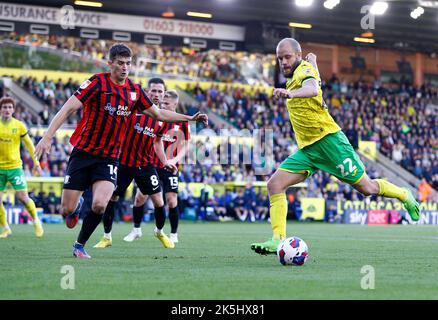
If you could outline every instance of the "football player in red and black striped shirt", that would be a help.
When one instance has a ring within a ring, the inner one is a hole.
[[[161,122],[143,114],[138,114],[133,117],[126,133],[119,160],[119,167],[116,190],[107,207],[103,217],[104,229],[104,237],[93,247],[98,248],[105,248],[112,245],[112,240],[111,233],[113,220],[115,213],[115,205],[120,196],[124,195],[131,182],[135,180],[139,190],[140,194],[151,197],[155,209],[156,235],[166,248],[173,248],[174,245],[162,230],[165,222],[164,204],[162,192],[158,174],[155,165],[157,163],[163,163],[164,170],[175,172],[177,169],[174,164],[168,164],[160,137],[166,132],[170,123]],[[148,81],[148,87],[149,97],[153,100],[154,104],[159,105],[164,97],[165,88],[165,84],[163,80],[159,78],[153,78]],[[135,201],[133,210],[134,214],[134,228],[135,236],[130,240],[129,237],[124,237],[126,241],[132,241],[137,238],[141,237],[141,231],[140,226],[143,215],[143,204],[139,207]]]
[[[71,114],[82,108],[82,117],[70,141],[75,147],[71,154],[64,183],[64,188],[61,200],[62,213],[69,226],[73,227],[77,221],[78,204],[85,189],[91,186],[93,191],[92,208],[92,213],[85,217],[78,239],[73,248],[73,256],[80,258],[91,258],[84,250],[84,245],[100,222],[103,214],[114,190],[117,177],[118,158],[130,116],[137,111],[142,112],[163,122],[186,121],[201,121],[208,124],[208,116],[199,113],[192,116],[183,115],[160,109],[152,103],[140,86],[127,78],[131,68],[132,52],[125,44],[115,44],[110,48],[108,62],[111,72],[93,75],[89,80],[85,81],[75,93],[63,106],[50,123],[49,128],[37,145],[34,153],[38,159],[45,153],[50,153],[52,139],[58,129]],[[72,214],[71,219],[67,217]]]
[[[181,122],[179,123],[169,123],[164,133],[161,138],[166,154],[165,158],[166,162],[161,161],[162,157],[152,157],[152,163],[157,169],[158,174],[163,186],[163,191],[166,198],[166,202],[169,207],[169,218],[171,227],[170,240],[174,243],[178,242],[177,232],[179,216],[177,199],[179,179],[177,170],[172,172],[165,167],[175,165],[177,169],[180,162],[184,161],[188,148],[188,141],[190,137],[189,125],[188,122]],[[141,236],[141,232],[140,225],[144,210],[143,206],[148,197],[142,192],[137,192],[135,197],[134,218],[134,228],[124,239],[129,242]],[[175,111],[179,101],[178,93],[174,90],[168,90],[165,94],[162,103],[160,104],[161,108],[168,110]],[[164,216],[162,225],[164,226],[165,218],[165,214]],[[157,146],[156,150],[160,150]],[[155,145],[160,147],[160,144]]]
[[[170,165],[175,165],[178,170],[179,164],[184,161],[188,148],[188,142],[190,138],[189,122],[181,122],[179,123],[169,123],[167,129],[164,133],[162,138],[166,152],[166,157]],[[169,210],[169,218],[171,229],[170,238],[174,244],[178,242],[177,230],[178,228],[179,214],[177,198],[179,182],[179,176],[178,171],[172,172],[165,169],[165,163],[160,161],[157,171],[163,186],[163,190]],[[170,90],[166,92],[161,108],[175,112],[179,102],[179,97],[177,92],[173,90]]]

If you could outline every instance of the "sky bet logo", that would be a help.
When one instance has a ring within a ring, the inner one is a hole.
[[[117,116],[122,116],[126,117],[130,116],[131,112],[131,111],[128,110],[128,106],[123,106],[119,105],[117,108],[112,106],[109,102],[105,106],[105,111],[108,111],[111,116],[113,116],[115,112]]]

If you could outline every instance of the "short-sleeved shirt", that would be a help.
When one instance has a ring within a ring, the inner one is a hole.
[[[84,151],[100,157],[118,159],[120,155],[121,148],[131,115],[149,108],[153,104],[139,85],[134,83],[128,78],[123,85],[115,84],[110,77],[110,73],[102,73],[95,75],[84,82],[74,94],[83,104],[83,110],[82,117],[70,140],[75,147]]]
[[[300,89],[305,81],[311,79],[315,79],[318,83],[318,92],[317,96],[310,98],[295,98],[287,100],[287,105],[291,122],[294,130],[299,150],[316,142],[328,134],[337,132],[341,130],[329,113],[326,105],[322,97],[321,82],[319,75],[315,68],[307,61],[302,60],[294,72],[292,78],[288,79],[286,86],[287,90],[293,90]]]
[[[27,133],[27,129],[26,125],[22,122],[12,117],[11,120],[7,121],[0,120],[0,170],[5,170],[21,168],[22,166],[22,162],[20,154],[20,146],[21,140]]]

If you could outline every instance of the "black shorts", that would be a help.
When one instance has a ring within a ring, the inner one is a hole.
[[[97,181],[111,181],[116,187],[118,161],[111,158],[102,158],[76,148],[74,148],[70,156],[63,187],[65,189],[84,191],[91,186]]]
[[[129,167],[121,165],[120,164],[118,174],[117,187],[114,194],[117,196],[121,196],[124,195],[127,189],[134,179],[136,183],[141,192],[146,195],[150,195],[158,193],[162,191],[161,186],[157,172],[155,167],[151,165],[144,167]]]
[[[162,168],[157,168],[157,171],[160,179],[163,185],[163,189],[164,193],[173,192],[178,193],[179,181],[179,177],[178,173],[174,174],[169,171]]]

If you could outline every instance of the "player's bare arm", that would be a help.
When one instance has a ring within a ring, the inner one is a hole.
[[[165,169],[173,173],[177,173],[177,168],[175,164],[170,162],[167,158],[164,149],[164,147],[162,139],[159,135],[154,140],[154,149],[156,154],[159,159],[163,164]]]
[[[305,58],[305,60],[309,62],[316,70],[318,73],[318,75],[320,75],[317,64],[317,56],[313,53],[308,53]]]
[[[32,174],[35,176],[39,176],[40,174],[40,164],[36,156],[35,155],[35,147],[28,133],[26,133],[21,139],[26,147],[33,161],[33,163]]]
[[[285,98],[289,99],[298,98],[309,98],[314,97],[318,95],[318,84],[316,80],[317,79],[309,79],[305,81],[304,81],[301,88],[294,90],[289,90],[281,88],[275,88],[273,92],[273,95],[278,98],[282,97]]]
[[[181,147],[178,151],[178,152],[177,156],[171,159],[168,159],[168,162],[175,165],[180,162],[184,159],[188,151],[188,145],[187,141],[181,141]]]
[[[167,110],[158,108],[155,104],[153,106],[143,111],[143,113],[152,117],[160,121],[167,122],[184,122],[191,121],[202,122],[206,127],[208,124],[208,116],[199,112],[192,116],[186,115],[181,114]]]
[[[35,155],[36,159],[40,159],[44,153],[49,154],[51,147],[51,141],[56,132],[59,128],[66,120],[70,115],[78,110],[82,107],[82,102],[75,96],[71,96],[66,102],[63,106],[58,112],[52,120],[46,132],[35,148]]]

